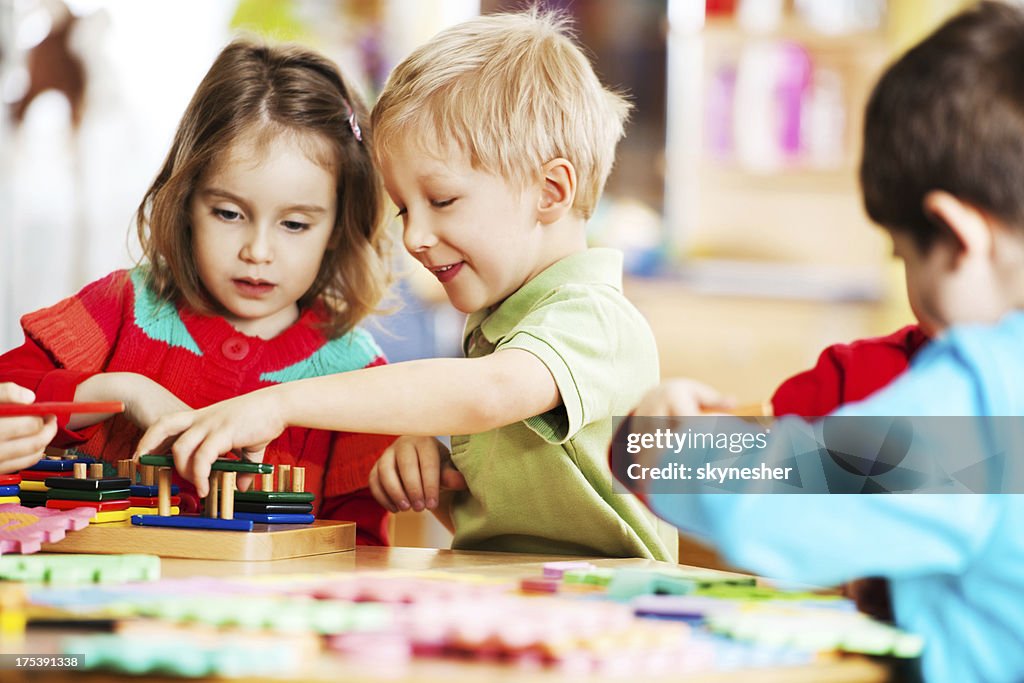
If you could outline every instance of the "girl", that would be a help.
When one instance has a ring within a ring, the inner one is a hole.
[[[166,412],[207,405],[272,384],[383,364],[385,360],[370,335],[355,325],[378,305],[387,284],[381,189],[372,162],[366,107],[328,60],[300,47],[266,47],[237,40],[220,53],[188,105],[162,169],[142,200],[136,218],[145,263],[132,270],[115,272],[54,306],[23,316],[26,344],[0,357],[0,381],[12,381],[35,392],[38,400],[120,400],[127,406],[125,415],[78,415],[60,424],[55,443],[110,462],[131,456],[142,430]],[[267,461],[307,467],[307,488],[317,494],[318,517],[357,521],[360,543],[386,544],[386,513],[365,489],[369,470],[392,438],[291,428],[267,447]],[[181,480],[183,508],[198,507],[193,488]]]

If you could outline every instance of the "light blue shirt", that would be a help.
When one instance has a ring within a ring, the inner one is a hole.
[[[657,514],[681,528],[709,538],[731,563],[759,574],[827,586],[867,575],[889,577],[897,625],[926,638],[921,668],[927,681],[996,683],[1024,680],[1024,495],[675,495],[651,494],[648,502]],[[869,399],[842,407],[836,414],[879,416],[1024,416],[1024,313],[1012,313],[996,325],[955,327],[920,351],[908,372]]]

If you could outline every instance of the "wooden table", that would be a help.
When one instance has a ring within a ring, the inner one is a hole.
[[[582,558],[411,548],[357,547],[356,551],[269,562],[234,562],[176,559],[162,559],[163,578],[182,578],[199,576],[222,577],[319,573],[390,569],[407,570],[438,570],[514,578],[540,575],[544,562]],[[298,681],[343,680],[349,682],[376,681],[411,681],[426,683],[460,683],[466,681],[516,681],[543,682],[582,679],[553,671],[529,671],[491,664],[428,660],[415,660],[397,675],[388,676],[325,654],[306,674],[288,680]],[[888,668],[865,657],[851,656],[828,660],[802,667],[710,673],[684,679],[690,681],[819,682],[881,682],[889,679]],[[4,672],[0,676],[6,682],[37,681],[41,683],[135,681],[140,679],[111,673],[77,672]],[[671,565],[650,560],[601,558],[589,560],[600,567],[657,568]],[[48,636],[31,635],[21,649],[25,652],[55,652],[57,634]],[[629,679],[588,677],[584,680],[630,681]],[[679,681],[680,677],[666,677],[649,681]],[[146,680],[185,680],[150,678]]]

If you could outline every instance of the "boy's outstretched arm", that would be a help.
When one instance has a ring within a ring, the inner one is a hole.
[[[248,450],[254,458],[262,458],[262,448],[289,426],[329,430],[424,436],[479,433],[549,411],[562,403],[556,383],[547,367],[534,354],[518,349],[506,349],[475,359],[431,359],[405,362],[286,383],[253,392],[200,410],[167,415],[150,428],[139,442],[136,453],[158,452],[170,445],[177,471],[195,484],[200,497],[206,493],[210,465],[219,455],[235,450]]]

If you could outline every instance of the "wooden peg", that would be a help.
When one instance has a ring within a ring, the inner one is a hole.
[[[234,507],[234,497],[236,485],[236,472],[230,471],[225,471],[221,473],[221,480],[220,519],[233,519]]]
[[[266,474],[258,475],[260,478],[261,490],[265,492],[274,492],[274,474]]]
[[[142,485],[149,486],[155,485],[155,467],[151,465],[141,465],[142,476],[141,474],[142,481]]]
[[[291,473],[292,477],[291,486],[291,492],[304,492],[304,479],[305,467],[293,467]]]
[[[94,479],[102,479],[104,472],[103,463],[93,463],[89,465],[88,471],[89,473],[89,478]]]
[[[291,466],[286,464],[279,464],[275,466],[277,477],[277,482],[276,491],[285,492],[289,490],[291,478],[290,474]]]
[[[215,471],[211,473],[209,481],[209,492],[205,500],[205,517],[218,518],[218,506],[219,490],[220,472]]]
[[[74,478],[79,479],[86,479],[88,475],[88,467],[87,463],[75,463],[73,466]]]
[[[121,459],[117,461],[117,476],[120,478],[130,478],[131,468],[131,460],[127,459]]]
[[[160,467],[157,472],[158,502],[158,515],[163,516],[171,516],[171,469],[166,467]]]

